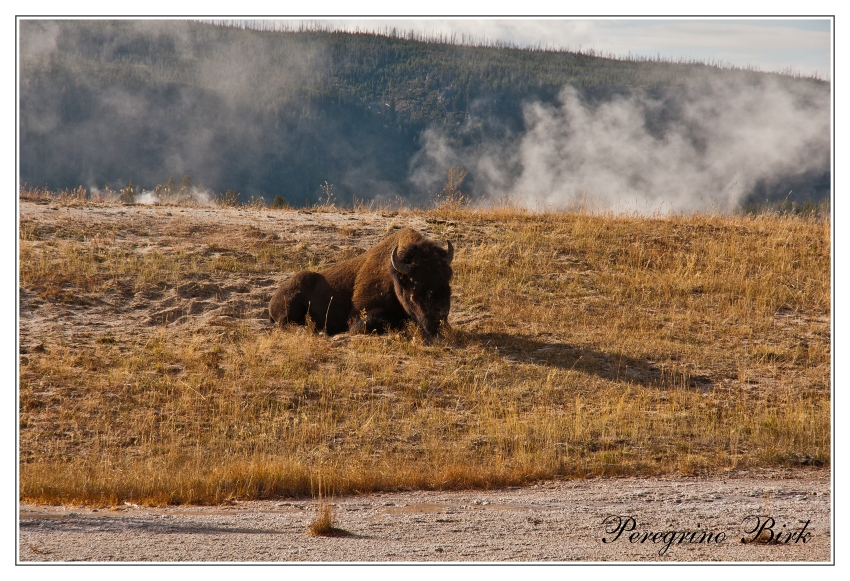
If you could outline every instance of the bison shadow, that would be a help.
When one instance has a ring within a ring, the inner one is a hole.
[[[690,389],[706,391],[714,387],[711,378],[699,375],[684,375],[679,371],[675,372],[648,361],[634,358],[621,353],[606,353],[564,343],[539,340],[524,336],[502,333],[485,333],[463,332],[462,341],[481,345],[493,349],[506,360],[545,365],[565,370],[573,370],[595,375],[608,381],[626,381],[649,387],[668,388],[685,385]]]

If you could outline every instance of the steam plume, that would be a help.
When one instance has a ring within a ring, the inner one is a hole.
[[[570,86],[562,90],[556,104],[527,103],[524,108],[524,132],[474,149],[454,149],[440,132],[431,130],[423,136],[423,148],[413,162],[410,180],[420,187],[431,188],[449,165],[463,164],[475,175],[475,194],[484,202],[505,196],[531,208],[556,208],[582,204],[597,208],[646,212],[732,211],[760,183],[777,183],[777,176],[794,177],[817,171],[828,171],[830,148],[829,94],[821,88],[790,87],[769,76],[755,84],[741,80],[691,79],[679,89],[654,98],[644,91],[596,103],[584,99]]]

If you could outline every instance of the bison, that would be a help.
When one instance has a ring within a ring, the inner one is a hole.
[[[412,229],[403,229],[389,236],[365,253],[319,272],[303,271],[296,273],[283,282],[269,302],[270,319],[280,327],[288,323],[305,324],[308,314],[318,329],[332,335],[348,330],[369,332],[400,328],[409,320],[414,320],[427,340],[431,340],[446,323],[450,308],[453,249],[451,242],[444,248]]]

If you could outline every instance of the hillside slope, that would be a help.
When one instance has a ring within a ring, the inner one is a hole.
[[[321,198],[319,184],[329,182],[340,200],[403,198],[416,203],[428,202],[451,165],[465,165],[471,172],[464,186],[476,197],[493,195],[495,186],[479,158],[499,149],[499,159],[491,164],[507,168],[516,151],[501,151],[531,130],[528,105],[557,106],[564,87],[576,89],[589,109],[635,95],[663,104],[661,114],[639,110],[650,136],[661,137],[685,122],[698,155],[706,132],[681,116],[688,83],[719,83],[741,88],[770,85],[769,92],[787,92],[804,104],[829,99],[829,83],[693,64],[622,61],[580,54],[430,43],[376,35],[318,31],[270,32],[182,21],[22,21],[20,28],[21,179],[28,184],[52,188],[123,186],[131,180],[147,189],[185,175],[218,193],[229,189],[270,200],[278,194],[295,206]],[[748,182],[741,195],[782,199],[792,190],[792,199],[823,199],[829,192],[828,143],[816,146],[817,162],[769,168]],[[521,168],[510,167],[501,182],[520,174]],[[717,108],[738,100],[717,95]],[[731,169],[722,178],[734,181]]]
[[[37,502],[134,503],[207,503],[285,495],[309,495],[318,476],[339,494],[405,488],[470,488],[521,484],[543,478],[623,475],[718,473],[731,468],[825,466],[831,462],[829,221],[794,217],[681,216],[662,219],[548,213],[537,215],[508,208],[488,211],[441,209],[424,212],[309,211],[68,203],[67,199],[31,196],[21,200],[20,379],[21,498]],[[290,272],[324,267],[365,251],[393,230],[407,225],[455,246],[451,331],[443,340],[426,346],[412,330],[384,335],[342,334],[331,338],[302,327],[274,329],[265,311],[272,291]]]

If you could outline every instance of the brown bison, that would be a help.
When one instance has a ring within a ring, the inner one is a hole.
[[[351,329],[382,332],[389,328],[400,329],[408,319],[416,322],[426,339],[431,340],[438,332],[441,324],[446,324],[450,308],[453,247],[450,241],[445,249],[411,229],[403,229],[389,236],[367,252],[319,272],[303,271],[296,273],[283,282],[271,298],[269,312],[272,321],[280,326],[290,323],[304,324],[308,314],[318,329],[332,335]]]

